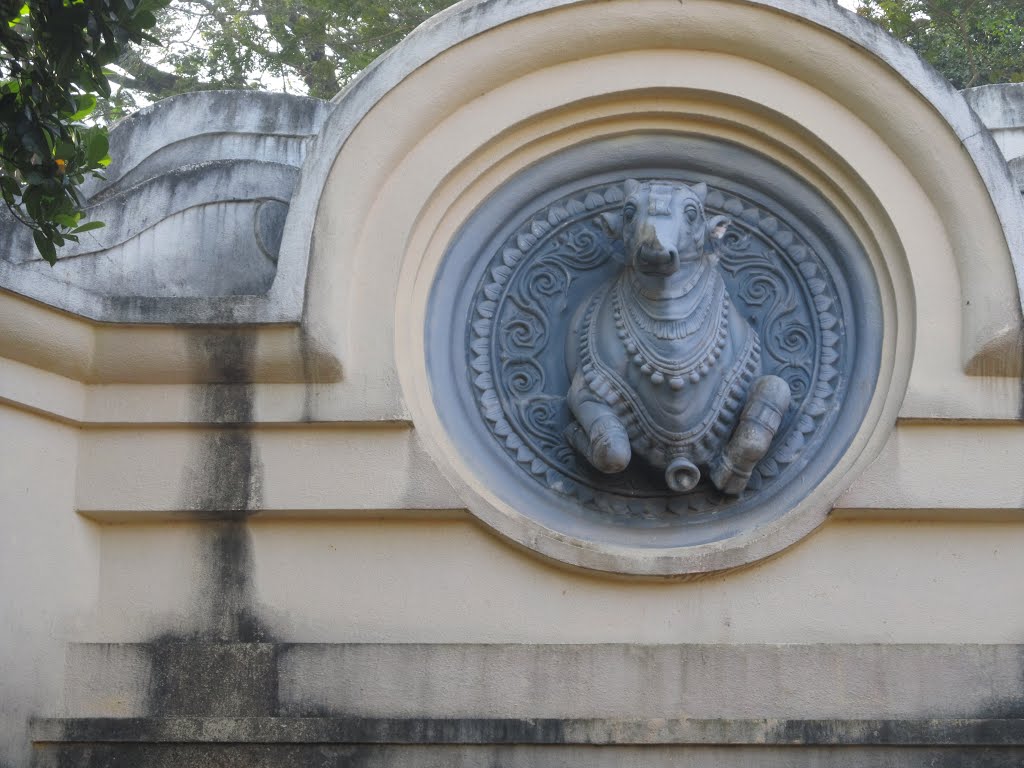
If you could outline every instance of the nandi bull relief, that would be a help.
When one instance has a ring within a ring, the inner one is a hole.
[[[564,432],[570,444],[598,471],[609,474],[622,472],[636,456],[663,472],[666,485],[676,493],[690,492],[705,475],[721,492],[736,496],[744,491],[755,465],[765,456],[791,402],[790,387],[780,376],[762,374],[760,337],[733,305],[717,265],[716,242],[728,225],[726,217],[706,215],[707,185],[627,180],[621,210],[600,215],[608,232],[622,240],[626,265],[618,276],[599,287],[578,309],[570,325],[565,351],[571,383],[566,399],[573,418]]]

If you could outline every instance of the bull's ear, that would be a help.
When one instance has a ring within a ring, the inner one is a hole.
[[[701,182],[691,187],[691,188],[702,204],[706,201],[708,190],[707,183]]]
[[[633,179],[626,179],[624,183],[624,193],[626,197],[628,197],[636,192],[639,188],[640,184],[637,180]]]
[[[622,216],[620,212],[606,212],[599,215],[597,220],[607,235],[614,239],[619,239],[622,235]]]

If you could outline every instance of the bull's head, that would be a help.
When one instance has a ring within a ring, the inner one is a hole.
[[[642,183],[629,179],[625,183],[625,198],[620,212],[602,214],[603,224],[610,234],[620,236],[625,246],[626,265],[644,274],[668,276],[700,262],[729,224],[729,220],[723,216],[707,217],[703,206],[708,192],[706,184],[700,183],[691,187],[680,183],[654,181]]]

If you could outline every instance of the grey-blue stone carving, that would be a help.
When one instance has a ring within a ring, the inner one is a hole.
[[[630,179],[625,182],[622,211],[600,215],[608,232],[622,242],[625,265],[619,275],[585,300],[570,323],[566,357],[571,384],[566,400],[573,417],[565,432],[568,442],[594,467],[607,475],[624,471],[635,453],[663,472],[667,488],[680,494],[694,490],[704,471],[718,490],[734,495],[743,491],[757,462],[765,456],[790,404],[790,386],[776,375],[761,376],[761,342],[758,334],[734,306],[717,267],[717,243],[727,230],[729,219],[721,215],[708,218],[704,207],[708,190],[703,182],[693,187],[669,182],[640,182]]]
[[[815,487],[845,452],[869,404],[878,374],[881,350],[881,304],[871,262],[845,222],[811,188],[766,158],[734,145],[708,139],[654,135],[608,139],[568,150],[512,179],[471,216],[449,247],[431,294],[426,344],[434,403],[454,443],[492,491],[543,527],[583,540],[668,548],[719,540],[780,517]],[[648,301],[652,281],[638,278],[638,258],[688,263],[673,273],[671,291],[685,306],[669,308]],[[656,228],[660,245],[644,256],[639,220],[664,217]],[[602,430],[617,432],[619,442],[601,448]],[[688,219],[687,204],[694,203],[696,222]],[[681,236],[691,237],[693,247],[681,248]],[[634,216],[633,229],[618,220]]]

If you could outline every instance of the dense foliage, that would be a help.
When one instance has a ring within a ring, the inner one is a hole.
[[[167,45],[161,50],[131,50],[117,62],[126,75],[113,78],[124,86],[119,109],[131,109],[142,98],[148,101],[184,91],[217,88],[260,88],[298,92],[325,99],[331,98],[357,73],[435,13],[452,4],[455,0],[177,0],[161,14],[156,34]]]
[[[959,89],[1000,82],[1024,82],[1024,0],[860,0],[858,12],[880,24],[895,37],[911,46]]]
[[[129,110],[139,104],[188,90],[215,88],[260,88],[292,90],[321,98],[331,98],[360,70],[436,12],[452,4],[453,0],[174,0],[160,15],[156,35],[165,45],[162,49],[132,47],[117,62],[125,73],[112,78],[124,86],[115,110]],[[859,0],[859,11],[917,50],[958,87],[1024,79],[1024,0]]]
[[[144,32],[155,25],[159,3],[152,0],[20,0],[0,0],[0,10],[6,23],[0,22],[0,192],[11,214],[32,229],[38,251],[52,264],[56,258],[56,246],[77,238],[77,234],[103,225],[97,221],[80,225],[81,207],[76,189],[88,174],[98,173],[108,162],[106,129],[83,122],[97,104],[97,98],[111,95],[104,69],[129,42],[156,42]]]

